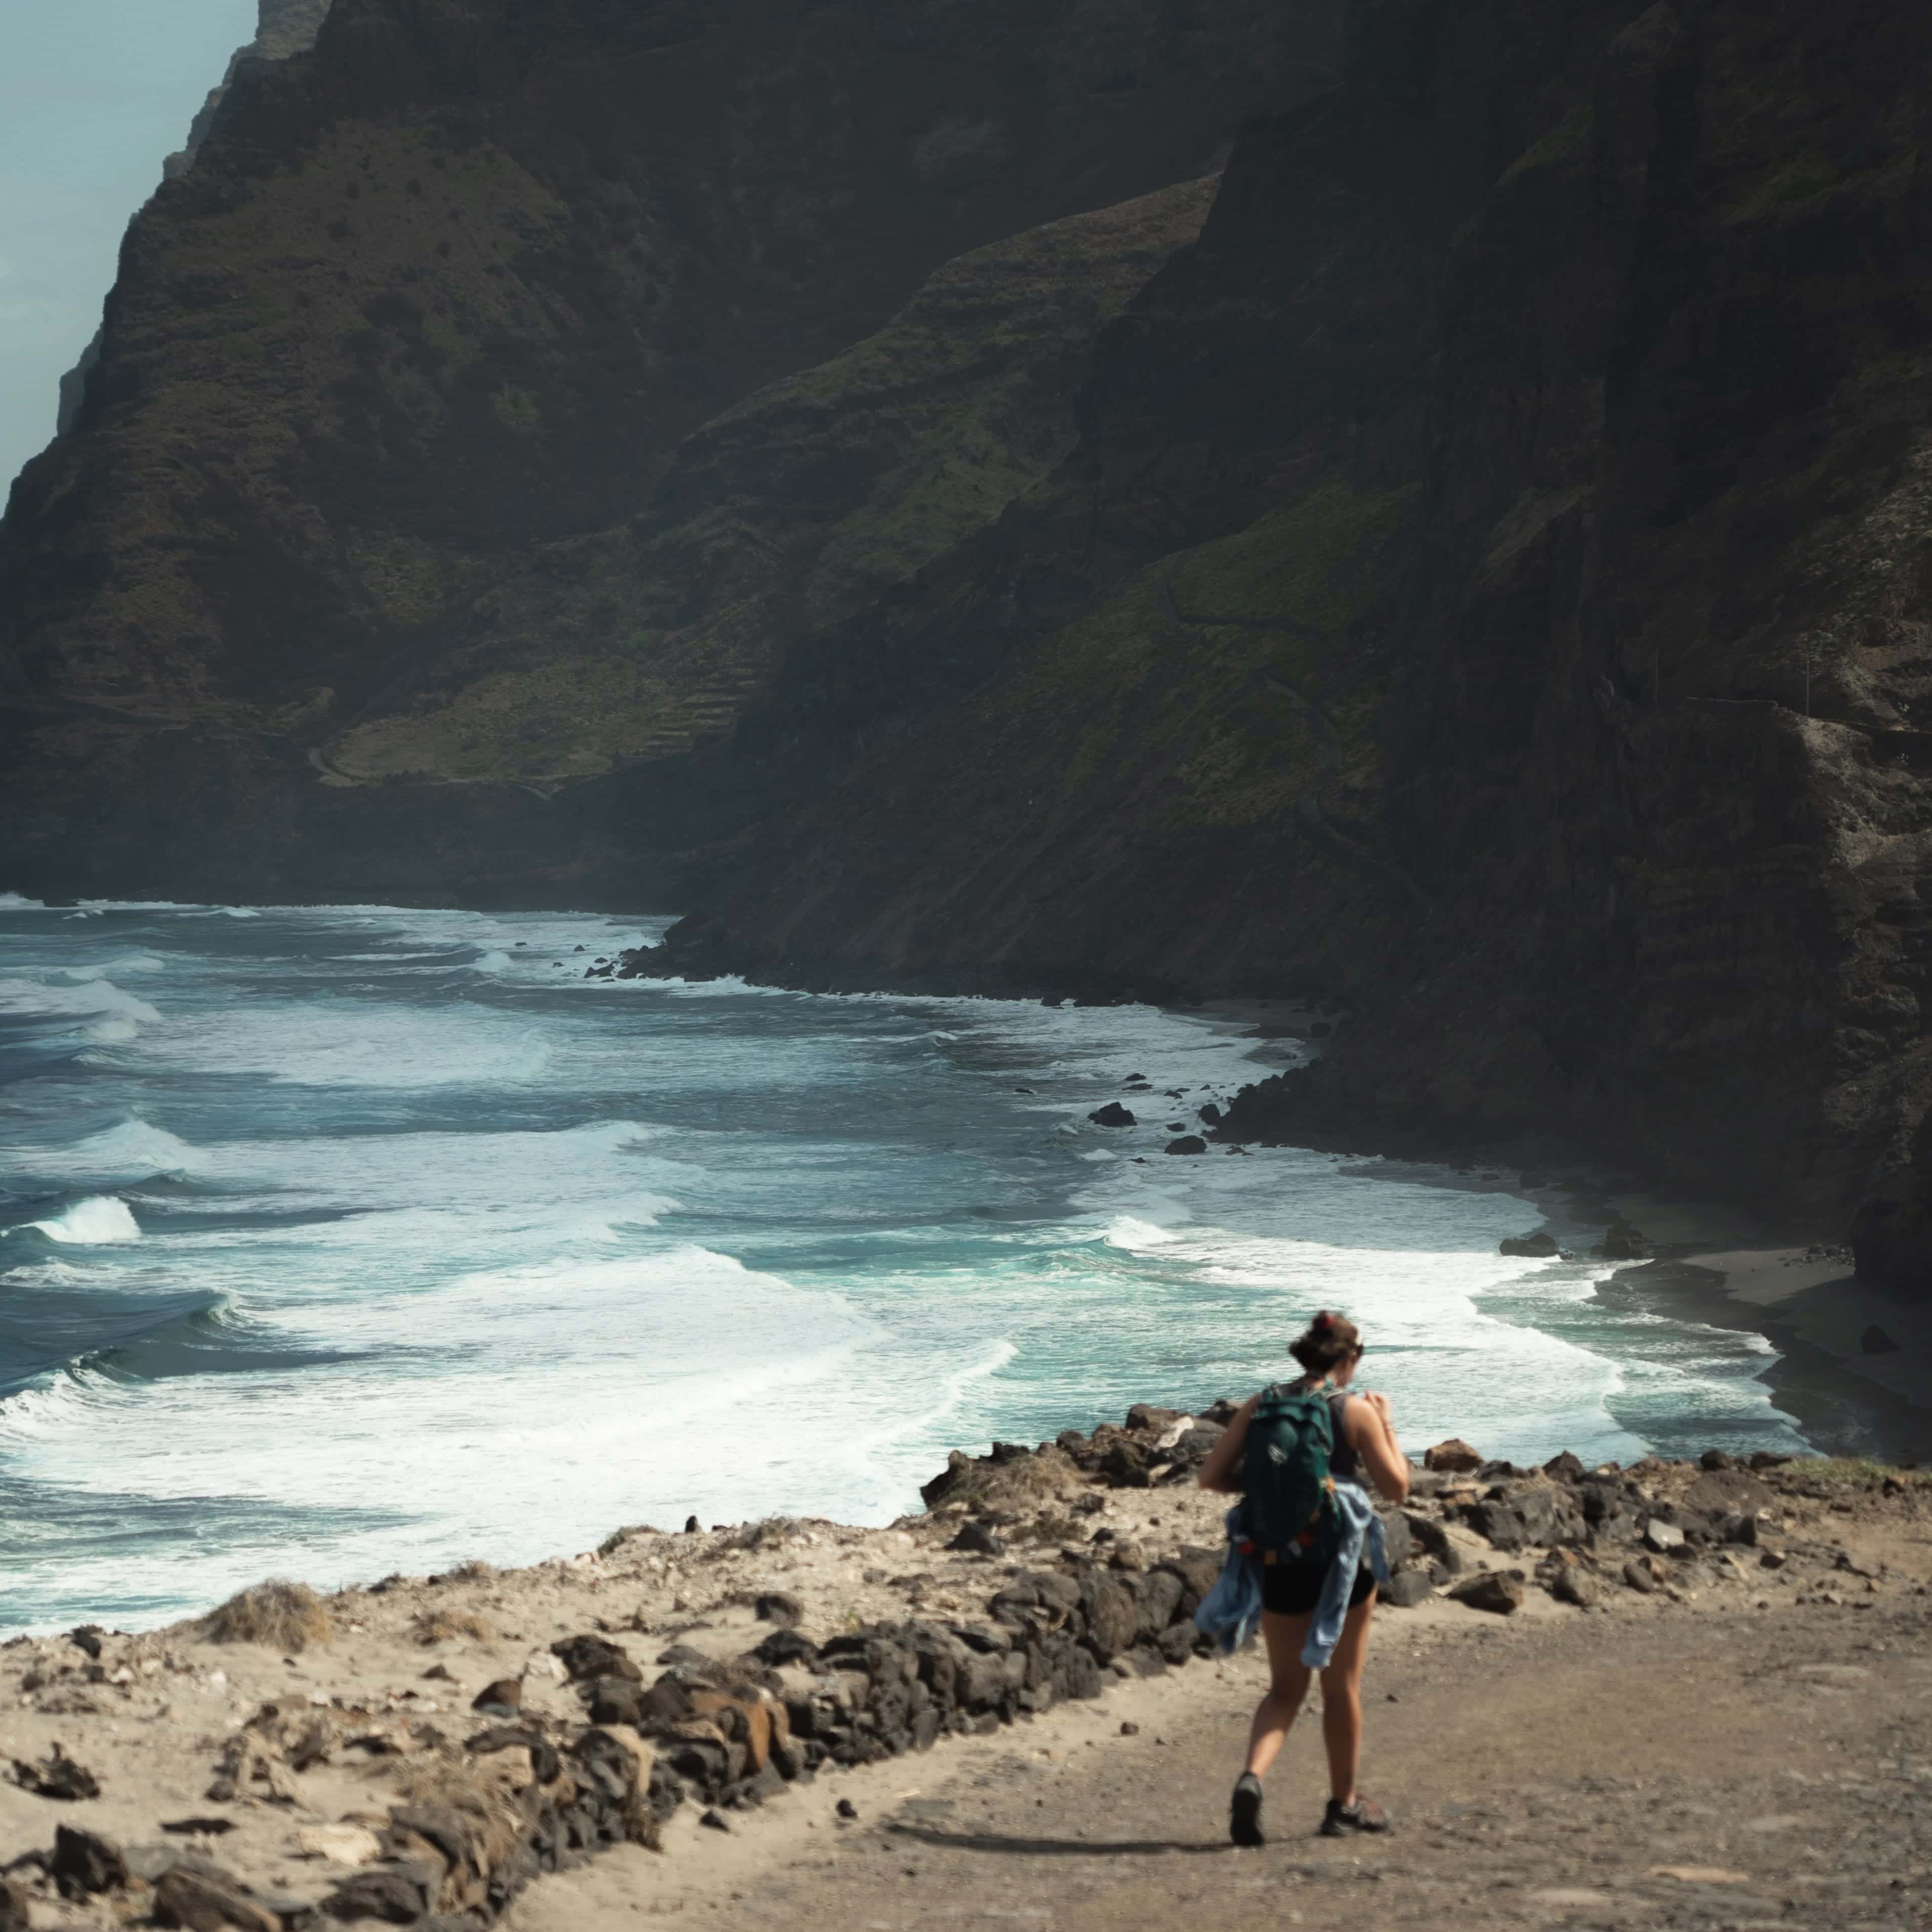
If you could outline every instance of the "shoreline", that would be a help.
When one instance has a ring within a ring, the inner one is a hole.
[[[1616,1271],[1598,1290],[1604,1298],[1764,1336],[1780,1353],[1760,1376],[1820,1454],[1862,1456],[1909,1466],[1932,1464],[1932,1310],[1901,1302],[1855,1277],[1843,1259],[1808,1260],[1806,1249],[1786,1245],[1670,1253]],[[1868,1353],[1862,1340],[1874,1328],[1896,1346]]]

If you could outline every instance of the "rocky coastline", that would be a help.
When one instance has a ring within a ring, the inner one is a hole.
[[[450,1931],[491,1924],[532,1882],[620,1845],[660,1848],[674,1819],[726,1838],[792,1793],[896,1758],[1041,1721],[1058,1706],[1120,1708],[1211,1652],[1192,1614],[1220,1570],[1221,1506],[1192,1478],[1233,1408],[1224,1400],[1192,1411],[1136,1404],[1119,1424],[951,1458],[924,1490],[926,1510],[876,1530],[806,1520],[616,1530],[596,1550],[514,1572],[476,1562],[434,1577],[393,1576],[322,1597],[294,1583],[260,1585],[204,1618],[142,1634],[85,1628],[0,1646],[0,1927],[12,1932],[145,1924],[272,1932],[364,1919]],[[1383,1510],[1394,1568],[1389,1612],[1448,1641],[1501,1618],[1603,1618],[1606,1645],[1623,1622],[1682,1609],[1742,1619],[1771,1610],[1859,1610],[1923,1593],[1932,1479],[1910,1470],[1764,1456],[1587,1468],[1568,1454],[1522,1469],[1450,1441],[1423,1456],[1406,1507]]]

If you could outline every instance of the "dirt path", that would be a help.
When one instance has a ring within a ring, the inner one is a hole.
[[[682,1813],[662,1857],[628,1849],[532,1888],[506,1922],[512,1932],[613,1932],[641,1916],[686,1915],[694,1922],[878,1932],[943,1923],[1010,1924],[1049,1932],[1250,1922],[1437,1928],[1548,1923],[1610,1927],[1932,1926],[1932,1598],[1903,1594],[1865,1605],[1792,1604],[1740,1616],[1666,1606],[1652,1616],[1424,1622],[1385,1612],[1370,1665],[1365,1784],[1397,1817],[1384,1839],[1324,1840],[1312,1834],[1325,1792],[1318,1727],[1304,1718],[1269,1783],[1267,1847],[1237,1852],[1225,1840],[1225,1799],[1261,1670],[1252,1656],[1122,1689],[1102,1708],[1070,1706],[985,1740],[816,1780],[718,1835]],[[1142,1730],[1123,1738],[1119,1710],[1131,1704]],[[836,1818],[841,1797],[856,1808],[855,1822]]]

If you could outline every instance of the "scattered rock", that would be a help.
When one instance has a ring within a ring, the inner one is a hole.
[[[728,1834],[733,1829],[728,1821],[716,1809],[708,1808],[701,1813],[698,1821],[700,1826]]]
[[[1088,1118],[1091,1123],[1105,1127],[1132,1127],[1138,1124],[1136,1115],[1120,1102],[1109,1102],[1090,1112]]]
[[[1424,1460],[1426,1469],[1452,1473],[1474,1472],[1481,1467],[1484,1459],[1472,1445],[1459,1438],[1449,1438],[1426,1450]]]
[[[1660,1554],[1668,1554],[1684,1550],[1686,1540],[1684,1531],[1676,1525],[1665,1521],[1661,1517],[1652,1516],[1644,1526],[1642,1540],[1650,1550]]]
[[[838,1817],[850,1821],[856,1820],[859,1815],[856,1807],[849,1798],[841,1798],[836,1806],[836,1813]]]
[[[104,1836],[63,1824],[56,1826],[55,1847],[48,1868],[63,1897],[72,1900],[125,1887],[130,1876],[128,1864],[119,1846]]]
[[[1558,1243],[1546,1232],[1538,1232],[1524,1237],[1503,1238],[1499,1244],[1499,1252],[1502,1256],[1544,1258],[1556,1257],[1560,1252]]]
[[[30,1932],[27,1894],[21,1887],[11,1880],[0,1876],[0,1932]]]
[[[1473,1575],[1454,1586],[1448,1593],[1450,1598],[1471,1608],[1502,1615],[1513,1614],[1524,1602],[1525,1592],[1520,1574],[1512,1571],[1489,1571]]]
[[[1726,1452],[1715,1447],[1710,1447],[1703,1451],[1699,1460],[1700,1467],[1706,1472],[1720,1472],[1733,1469],[1737,1466],[1736,1460]]]
[[[1652,1594],[1669,1582],[1669,1569],[1656,1556],[1645,1555],[1628,1559],[1622,1566],[1622,1576],[1627,1586],[1642,1594]]]
[[[190,1932],[283,1932],[280,1917],[249,1898],[240,1881],[212,1866],[190,1867],[183,1864],[169,1868],[155,1882],[152,1911],[155,1921],[162,1926],[186,1928]],[[421,1916],[420,1893],[416,1894],[416,1916]],[[388,1913],[372,1913],[368,1916],[388,1916]]]
[[[1901,1346],[1876,1324],[1867,1326],[1862,1336],[1860,1344],[1862,1352],[1867,1354],[1878,1354],[1899,1352]]]
[[[1119,1735],[1124,1737],[1130,1737],[1139,1735],[1141,1727],[1138,1724],[1131,1720],[1123,1720],[1119,1727]]]
[[[520,1678],[506,1678],[496,1680],[485,1687],[472,1702],[471,1709],[484,1714],[515,1716],[520,1713],[523,1696],[523,1685]]]
[[[164,1833],[180,1835],[221,1835],[234,1830],[236,1827],[233,1820],[224,1816],[196,1816],[160,1822],[159,1828]]]
[[[551,1654],[559,1659],[573,1682],[603,1678],[618,1678],[636,1683],[642,1683],[642,1671],[622,1648],[602,1636],[584,1634],[557,1640],[550,1646]]]
[[[949,1550],[998,1556],[1006,1554],[1006,1546],[1004,1540],[979,1521],[970,1520],[964,1522],[953,1538],[944,1546]]]
[[[794,1628],[802,1622],[805,1606],[796,1597],[783,1591],[770,1591],[758,1594],[754,1603],[754,1616],[760,1620],[771,1622],[787,1628]]]
[[[16,1782],[22,1790],[52,1799],[67,1802],[94,1798],[100,1795],[101,1786],[95,1775],[67,1755],[61,1744],[56,1742],[46,1757],[34,1763],[15,1759],[13,1762]]]
[[[1646,1260],[1652,1258],[1654,1247],[1646,1236],[1627,1222],[1619,1222],[1611,1224],[1597,1251],[1600,1258],[1617,1260]]]
[[[1683,1883],[1724,1886],[1746,1885],[1751,1882],[1750,1874],[1731,1869],[1708,1866],[1681,1864],[1654,1864],[1648,1868],[1649,1876],[1669,1878]]]
[[[1378,1601],[1393,1607],[1406,1609],[1414,1607],[1434,1594],[1434,1586],[1427,1574],[1419,1568],[1412,1567],[1396,1570],[1378,1593]]]
[[[701,1526],[698,1519],[695,1515],[688,1515],[683,1527],[683,1534],[693,1534],[701,1533]]]

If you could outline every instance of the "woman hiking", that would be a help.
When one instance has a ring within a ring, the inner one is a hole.
[[[1245,1768],[1233,1790],[1229,1834],[1236,1845],[1261,1845],[1262,1779],[1280,1751],[1317,1668],[1322,1682],[1322,1725],[1331,1792],[1320,1829],[1324,1836],[1385,1830],[1388,1818],[1356,1790],[1362,1726],[1360,1683],[1381,1559],[1381,1529],[1361,1483],[1364,1474],[1391,1502],[1406,1499],[1410,1473],[1382,1394],[1349,1390],[1364,1351],[1355,1324],[1326,1311],[1318,1313],[1289,1351],[1305,1372],[1296,1382],[1264,1389],[1242,1406],[1202,1466],[1198,1480],[1208,1490],[1245,1496],[1228,1520],[1234,1547],[1225,1579],[1250,1592],[1258,1582],[1261,1624],[1270,1664],[1270,1683],[1252,1718]]]

